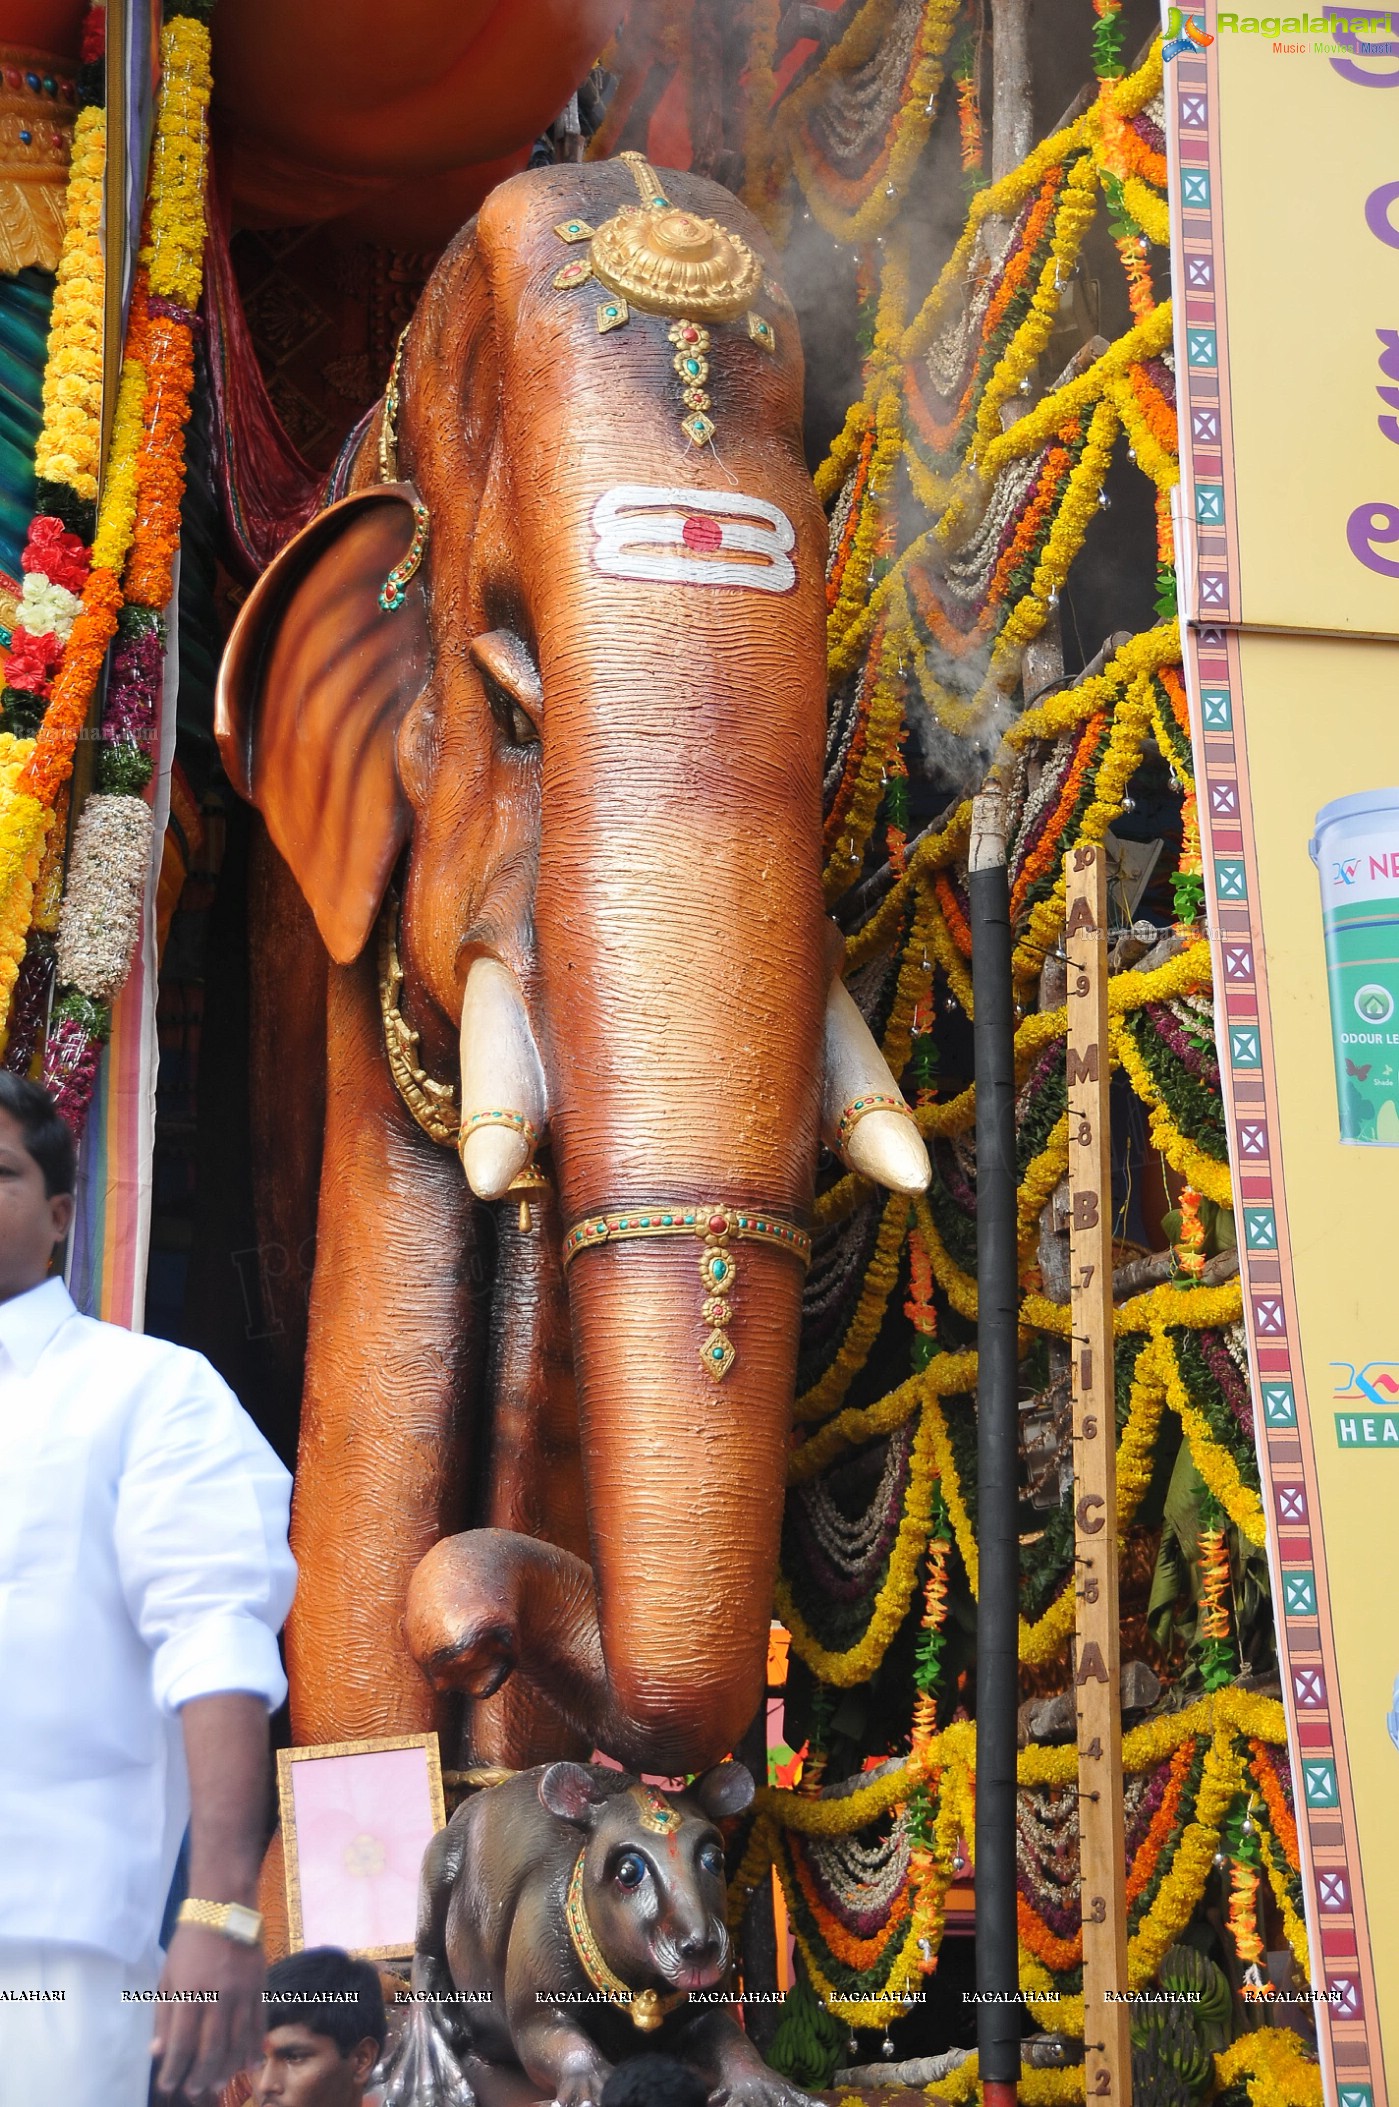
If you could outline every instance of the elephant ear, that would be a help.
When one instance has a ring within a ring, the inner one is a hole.
[[[233,786],[256,806],[303,892],[331,958],[346,964],[362,951],[410,827],[410,809],[399,779],[395,748],[401,719],[428,679],[432,655],[422,575],[412,578],[399,606],[386,610],[379,599],[389,571],[406,556],[414,532],[414,492],[404,484],[385,484],[353,494],[320,513],[278,554],[241,609],[222,662],[217,693],[215,732]]]

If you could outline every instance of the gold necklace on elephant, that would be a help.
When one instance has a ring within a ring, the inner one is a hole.
[[[403,1016],[400,1005],[404,975],[398,949],[399,900],[390,889],[379,921],[378,990],[388,1068],[403,1103],[423,1132],[439,1146],[457,1149],[460,1142],[460,1112],[455,1088],[428,1075],[419,1061],[419,1036]],[[548,1177],[532,1160],[506,1190],[519,1204],[518,1226],[521,1233],[530,1233],[534,1226],[531,1198],[551,1190]]]
[[[566,1920],[573,1950],[592,1987],[628,2009],[633,2025],[643,2032],[654,2031],[690,1994],[683,1989],[664,1994],[650,1988],[636,1992],[610,1968],[602,1953],[588,1916],[583,1886],[585,1849],[575,1861],[566,1897]]]

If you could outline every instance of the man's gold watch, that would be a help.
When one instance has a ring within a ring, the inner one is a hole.
[[[181,1903],[176,1922],[195,1924],[218,1932],[238,1944],[253,1947],[260,1943],[264,1919],[255,1909],[236,1903],[216,1903],[190,1898]]]

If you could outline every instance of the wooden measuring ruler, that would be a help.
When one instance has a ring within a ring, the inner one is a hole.
[[[1129,2006],[1109,2000],[1128,1988],[1115,1461],[1116,1430],[1113,1329],[1106,862],[1101,846],[1083,845],[1066,856],[1067,1039],[1076,1585],[1075,1695],[1079,1765],[1086,2097],[1129,2107],[1131,2092]]]

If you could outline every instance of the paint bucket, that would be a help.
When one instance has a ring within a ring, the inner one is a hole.
[[[1342,1143],[1399,1147],[1399,788],[1383,788],[1336,799],[1318,811],[1309,850],[1320,877],[1334,1061]]]

